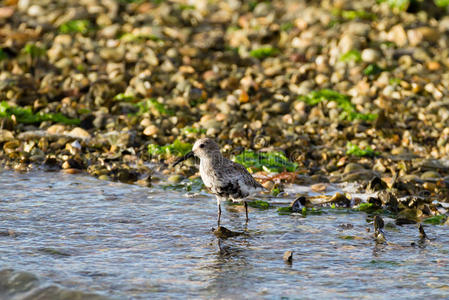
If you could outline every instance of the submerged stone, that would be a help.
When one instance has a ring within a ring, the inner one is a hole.
[[[387,184],[380,178],[376,176],[370,180],[367,186],[367,191],[369,192],[373,192],[383,190],[387,188]]]
[[[218,237],[219,238],[227,238],[237,236],[244,234],[245,233],[241,232],[232,231],[222,226],[219,226],[217,229],[213,230],[214,235]]]
[[[283,260],[287,263],[290,263],[291,265],[293,258],[293,251],[286,251],[283,256]]]

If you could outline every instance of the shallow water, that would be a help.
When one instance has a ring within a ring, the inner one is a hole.
[[[371,219],[366,213],[343,209],[324,209],[322,215],[279,215],[275,209],[263,210],[250,208],[249,234],[221,241],[221,251],[217,239],[211,231],[216,219],[216,202],[206,193],[187,197],[185,192],[165,190],[159,187],[149,188],[103,181],[88,176],[36,171],[24,174],[4,170],[0,172],[0,262],[0,298],[22,299],[35,293],[51,296],[48,286],[64,291],[76,291],[68,295],[68,299],[78,297],[80,293],[90,293],[120,299],[177,298],[265,298],[269,299],[290,298],[312,299],[317,297],[367,299],[392,298],[449,298],[449,239],[446,227],[430,225],[424,227],[432,241],[420,245],[416,225],[405,225],[386,230],[389,245],[376,245],[366,228],[372,228]],[[223,205],[222,225],[233,230],[245,230],[244,213],[242,206]],[[286,249],[294,252],[293,265],[285,264],[282,257]],[[18,272],[30,272],[34,281],[26,278],[12,283],[17,277]],[[386,216],[385,223],[395,223]],[[286,202],[292,199],[277,199]]]

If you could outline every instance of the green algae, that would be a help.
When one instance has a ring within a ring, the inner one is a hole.
[[[78,125],[81,121],[78,119],[72,119],[67,117],[60,113],[43,113],[41,112],[37,113],[33,113],[32,108],[28,107],[10,106],[6,101],[0,102],[0,117],[9,118],[14,116],[17,122],[27,124],[33,124],[40,123],[44,121],[48,121],[70,125]]]
[[[297,169],[297,164],[290,161],[288,159],[282,152],[255,152],[250,150],[246,150],[238,155],[234,157],[234,161],[240,164],[253,171],[262,171],[279,173],[284,171],[293,172]]]
[[[306,95],[301,95],[298,99],[302,101],[311,106],[314,106],[323,101],[333,101],[337,103],[338,107],[342,109],[342,113],[340,115],[340,119],[351,121],[358,119],[360,120],[371,121],[375,120],[377,118],[377,114],[365,114],[357,112],[355,106],[350,102],[350,97],[329,89],[323,89],[318,91],[313,91]]]
[[[177,139],[172,144],[164,145],[166,146],[161,146],[154,144],[152,144],[148,145],[148,152],[150,155],[166,157],[171,156],[182,156],[186,154],[191,151],[192,148],[192,144],[188,143],[182,142]]]
[[[379,153],[375,151],[369,146],[368,146],[363,149],[362,149],[357,145],[350,142],[348,142],[346,146],[346,155],[351,155],[361,157],[373,157],[377,155],[379,155]]]

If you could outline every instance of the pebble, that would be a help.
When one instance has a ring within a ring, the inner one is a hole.
[[[286,251],[283,256],[283,260],[287,263],[292,263],[293,261],[293,251]]]
[[[75,128],[71,130],[68,134],[70,136],[76,138],[82,139],[83,140],[92,138],[91,137],[91,135],[85,130],[79,127],[75,127]]]
[[[364,49],[361,54],[361,57],[364,62],[371,63],[378,61],[380,55],[378,51],[374,49],[366,48],[368,49]]]

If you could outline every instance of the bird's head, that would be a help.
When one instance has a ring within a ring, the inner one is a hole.
[[[205,138],[197,140],[193,146],[192,151],[188,153],[176,161],[173,165],[174,166],[175,166],[183,161],[192,157],[195,156],[201,159],[213,159],[214,157],[219,158],[221,157],[220,149],[217,143],[213,140],[209,138]]]

